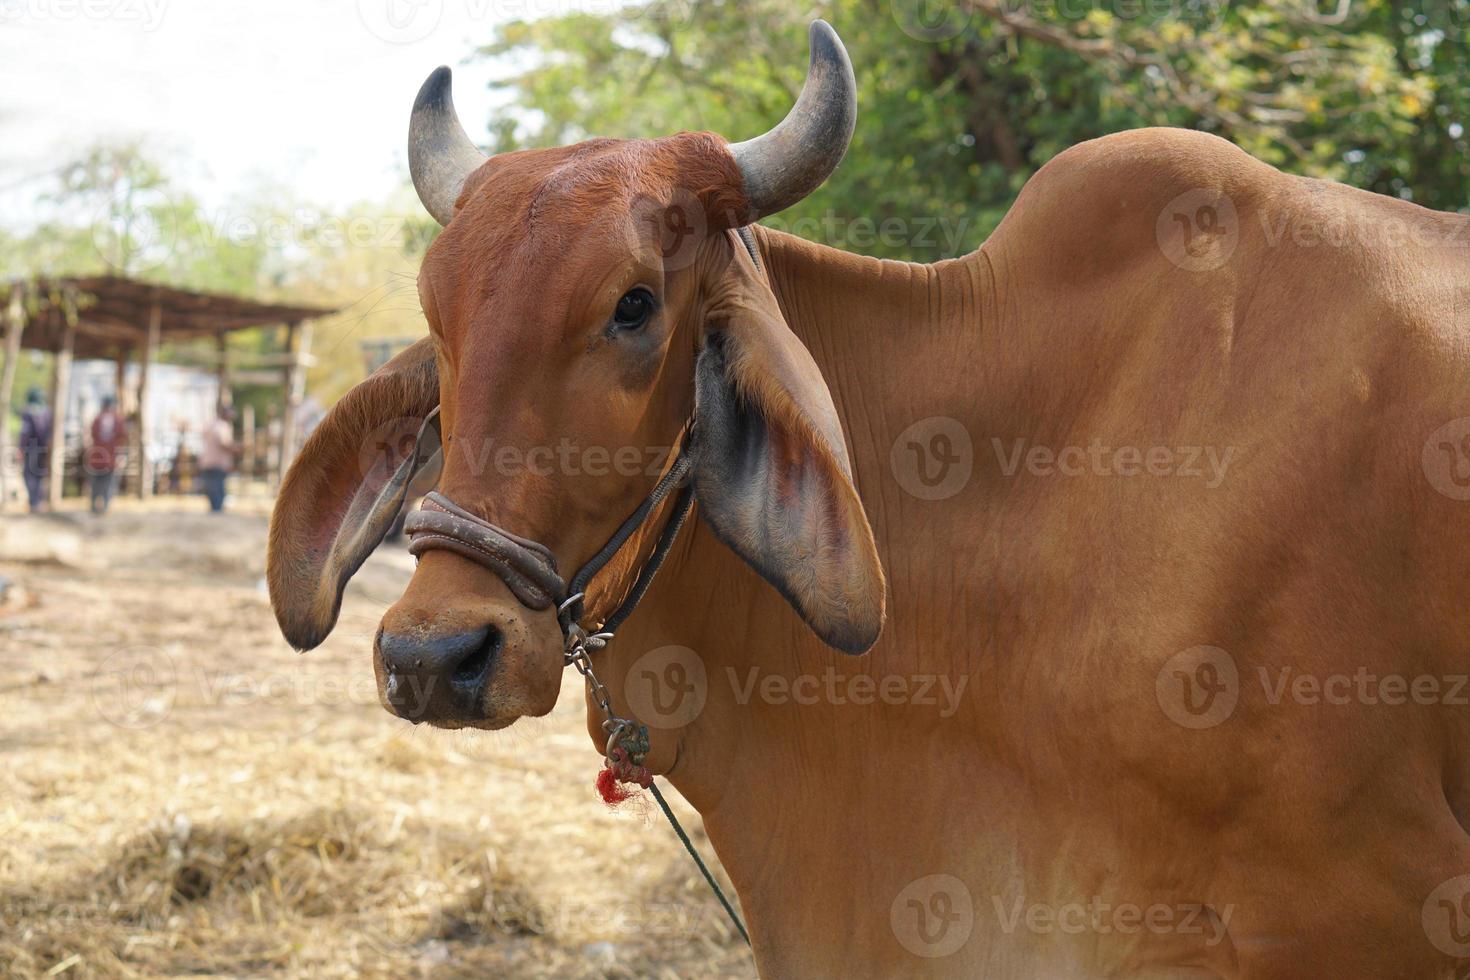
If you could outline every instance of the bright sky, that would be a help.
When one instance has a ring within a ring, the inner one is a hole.
[[[599,5],[575,0],[0,0],[0,223],[28,224],[36,195],[48,187],[44,176],[98,140],[139,136],[175,178],[213,207],[262,178],[288,185],[305,201],[338,207],[360,200],[385,200],[404,178],[407,114],[421,81],[439,63],[455,67],[455,103],[471,136],[483,143],[493,100],[485,85],[494,68],[482,62],[465,68],[461,63],[500,21]]]

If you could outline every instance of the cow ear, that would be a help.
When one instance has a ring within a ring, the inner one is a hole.
[[[884,618],[885,584],[872,533],[853,483],[841,427],[828,389],[813,358],[787,325],[776,301],[745,248],[733,239],[729,267],[712,286],[705,341],[696,364],[696,428],[698,445],[693,480],[701,515],[718,537],[780,591],[818,636],[831,646],[848,653],[863,653],[877,640]]]
[[[272,605],[284,637],[299,650],[311,649],[323,641],[336,623],[346,583],[392,528],[415,474],[435,464],[440,450],[438,419],[439,386],[434,343],[427,337],[399,354],[341,398],[309,437],[289,469],[276,500],[271,520],[267,561],[267,577]]]

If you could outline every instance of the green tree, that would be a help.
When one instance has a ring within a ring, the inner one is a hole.
[[[592,135],[640,137],[707,128],[739,140],[773,125],[792,103],[805,69],[805,22],[822,15],[838,28],[854,61],[859,87],[859,124],[851,150],[832,180],[805,201],[767,223],[871,254],[928,260],[969,251],[994,227],[1027,177],[1056,153],[1082,140],[1137,126],[1175,125],[1215,132],[1285,170],[1336,179],[1448,209],[1467,207],[1464,78],[1470,39],[1470,0],[1257,0],[1251,4],[1210,0],[835,0],[800,9],[773,1],[653,0],[603,16],[575,14],[504,25],[481,54],[507,66],[495,86],[516,110],[491,121],[496,150],[570,142]],[[899,234],[882,234],[891,218]]]

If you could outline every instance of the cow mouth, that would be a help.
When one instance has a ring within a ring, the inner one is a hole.
[[[553,637],[541,642],[529,642],[533,633],[508,621],[502,626],[419,638],[405,648],[401,640],[395,656],[384,658],[382,630],[375,644],[374,669],[378,684],[379,702],[388,713],[409,723],[445,730],[472,729],[496,732],[509,727],[523,716],[546,714],[555,704],[561,673]]]
[[[520,714],[502,719],[483,719],[471,721],[463,721],[447,719],[436,719],[413,721],[414,725],[425,724],[434,729],[450,731],[461,730],[499,731],[509,727],[519,720]]]
[[[480,704],[470,704],[455,696],[451,705],[446,706],[435,700],[430,702],[431,706],[404,699],[393,699],[385,692],[380,697],[380,702],[386,711],[396,717],[417,726],[422,725],[441,730],[453,730],[470,729],[490,731],[498,731],[509,727],[522,717],[521,712],[500,712],[487,709]]]

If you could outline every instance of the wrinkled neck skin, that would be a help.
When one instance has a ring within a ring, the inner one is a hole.
[[[984,681],[973,603],[960,593],[976,553],[944,532],[954,501],[926,501],[910,495],[895,480],[890,450],[906,427],[936,414],[934,384],[963,363],[977,376],[993,301],[988,263],[981,253],[933,266],[869,259],[759,228],[761,260],[789,325],[814,356],[830,388],[848,440],[854,480],[871,523],[890,586],[887,625],[877,645],[865,656],[849,657],[822,645],[777,594],[696,519],[685,530],[651,592],[605,653],[599,671],[621,709],[629,708],[622,685],[639,683],[640,657],[666,645],[686,646],[705,668],[705,705],[686,726],[652,729],[651,770],[665,774],[696,807],[740,895],[764,976],[828,975],[833,965],[849,959],[869,971],[886,962],[902,972],[920,963],[884,929],[855,935],[859,907],[866,924],[912,879],[938,871],[964,875],[936,826],[900,842],[872,838],[871,828],[906,824],[885,814],[943,814],[974,854],[988,833],[978,813],[953,815],[953,784],[925,777],[941,755],[973,757],[967,746],[983,734],[994,689]],[[973,375],[943,410],[975,434],[983,431],[985,381]],[[589,704],[589,730],[599,739],[601,715]],[[963,766],[973,780],[978,762],[969,757]],[[887,699],[870,693],[892,684]]]

